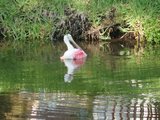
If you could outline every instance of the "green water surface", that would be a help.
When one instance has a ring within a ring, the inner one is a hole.
[[[0,56],[0,113],[1,119],[37,119],[60,119],[61,117],[69,120],[72,119],[93,119],[97,120],[110,119],[145,118],[158,118],[160,109],[160,56],[159,52],[147,53],[140,56],[128,55],[130,56],[115,56],[109,55],[105,52],[99,50],[93,45],[89,45],[85,50],[88,55],[86,60],[82,65],[75,69],[73,76],[72,74],[73,79],[68,82],[64,81],[64,75],[68,72],[64,62],[58,58],[62,55],[66,48],[60,47],[55,47],[47,49],[43,49],[37,52],[31,50],[31,51],[26,52],[11,50],[5,51],[1,51]],[[36,111],[32,107],[37,105]],[[35,115],[30,113],[37,111]],[[46,114],[43,114],[45,110]]]

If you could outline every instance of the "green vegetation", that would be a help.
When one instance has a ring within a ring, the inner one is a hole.
[[[160,42],[160,14],[160,1],[158,0],[151,1],[149,0],[128,0],[128,4],[123,4],[120,8],[120,12],[121,10],[124,14],[125,19],[129,22],[128,23],[136,29],[139,29],[140,33],[143,32],[145,32],[141,34],[144,34],[146,36],[146,40],[152,42],[150,41],[158,42],[156,43]],[[137,23],[139,23],[139,27],[138,25]],[[141,26],[143,27],[140,27]]]
[[[118,22],[126,22],[131,28],[131,30],[137,31],[141,34],[145,36],[147,41],[153,41],[159,44],[160,40],[160,1],[158,0],[150,1],[152,0],[0,0],[0,28],[4,28],[3,35],[4,33],[6,42],[12,44],[15,48],[18,47],[23,48],[23,46],[27,44],[31,46],[41,46],[46,43],[50,42],[50,40],[53,30],[57,28],[54,27],[58,20],[65,19],[63,16],[64,12],[64,8],[68,6],[74,8],[79,11],[81,11],[87,14],[92,22],[92,25],[95,26],[100,24],[100,19],[98,16],[106,14],[112,7],[116,7],[116,15],[115,20]]]
[[[103,14],[108,11],[111,7],[115,7],[116,9],[116,21],[118,22],[122,22],[124,21],[132,27],[134,31],[137,31],[141,33],[139,34],[144,34],[146,38],[147,41],[153,41],[157,43],[160,42],[160,1],[158,0],[151,1],[149,0],[90,0],[89,6],[90,7],[86,7],[86,11],[89,8],[89,14],[92,20],[97,22],[98,20],[98,25],[100,21],[98,19],[99,14]]]
[[[12,46],[19,47],[23,46],[24,44],[28,44],[32,46],[38,45],[42,45],[49,40],[50,34],[51,34],[54,23],[53,22],[53,12],[55,11],[60,14],[63,14],[61,13],[62,7],[61,9],[63,3],[58,1],[51,2],[51,0],[47,2],[44,0],[45,1],[37,0],[11,0],[13,1],[7,0],[1,0],[0,3],[0,20],[2,27],[4,27],[6,32],[5,35],[6,39],[14,45]]]

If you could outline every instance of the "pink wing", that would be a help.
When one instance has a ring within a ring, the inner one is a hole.
[[[86,55],[83,50],[78,50],[74,52],[74,57],[72,58],[76,60],[77,59],[81,59],[85,57],[86,57]]]

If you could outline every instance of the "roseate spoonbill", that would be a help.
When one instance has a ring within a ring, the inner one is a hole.
[[[73,39],[71,35],[70,34],[66,34],[64,37],[64,42],[66,45],[68,50],[66,51],[65,52],[63,56],[59,58],[62,60],[67,59],[73,59],[73,60],[85,58],[87,55],[77,44]],[[75,47],[73,47],[74,44]]]

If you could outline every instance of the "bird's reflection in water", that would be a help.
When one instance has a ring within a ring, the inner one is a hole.
[[[87,58],[82,58],[84,59],[79,59],[75,60],[71,59],[67,59],[63,60],[64,63],[67,68],[67,72],[64,76],[64,81],[69,83],[73,80],[73,76],[75,72],[76,71],[85,63],[86,59]]]

